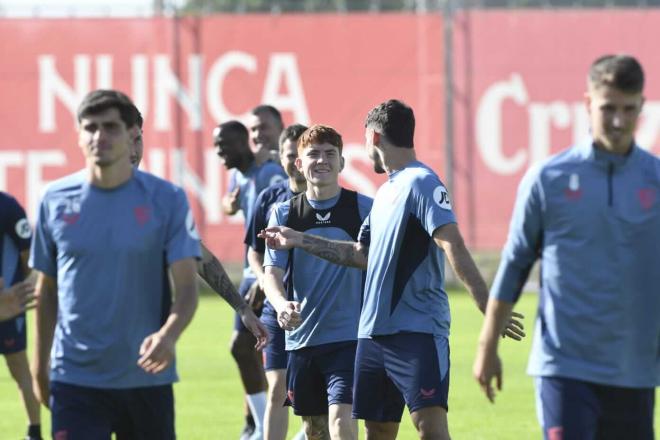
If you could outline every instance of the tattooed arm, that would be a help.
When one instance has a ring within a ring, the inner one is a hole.
[[[200,243],[202,252],[202,259],[198,262],[197,271],[200,277],[240,315],[243,323],[246,327],[257,339],[256,349],[262,349],[267,344],[267,330],[256,316],[244,299],[241,297],[218,259],[209,251],[203,243]]]
[[[336,264],[355,267],[366,271],[367,263],[368,247],[359,242],[330,240],[325,238],[309,234],[299,232],[284,226],[276,226],[265,229],[258,235],[265,240],[268,247],[279,250],[290,249],[294,247],[300,248],[311,254]]]

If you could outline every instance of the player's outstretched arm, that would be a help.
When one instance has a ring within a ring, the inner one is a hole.
[[[488,298],[488,290],[487,286],[467,248],[456,224],[450,223],[437,228],[433,233],[433,237],[437,245],[442,248],[447,256],[448,260],[456,274],[465,286],[475,301],[480,311],[485,314]],[[502,335],[507,336],[515,340],[520,340],[525,336],[524,327],[521,320],[525,317],[521,314],[513,312],[510,316],[509,320],[506,326],[503,330]]]
[[[36,284],[36,294],[38,301],[38,305],[36,309],[35,320],[36,329],[35,336],[35,348],[32,363],[32,374],[34,383],[33,387],[37,397],[44,406],[48,407],[49,403],[49,376],[50,354],[56,325],[58,304],[57,289],[57,282],[55,278],[47,275],[42,272],[38,272]]]
[[[0,278],[0,322],[6,320],[10,319],[23,312],[36,306],[36,298],[34,292],[35,290],[33,285],[28,282],[23,282],[17,283],[5,290],[2,278]]]
[[[478,344],[476,357],[473,368],[473,375],[475,379],[479,384],[486,396],[492,402],[494,402],[495,392],[493,388],[492,381],[494,379],[498,390],[502,390],[502,369],[501,362],[497,353],[498,347],[499,336],[502,332],[512,312],[513,304],[490,298],[487,305],[487,309]]]
[[[330,240],[325,238],[300,232],[284,226],[272,226],[260,232],[259,237],[264,239],[268,247],[279,250],[283,250],[290,249],[294,247],[300,248],[311,254],[336,264],[354,267],[364,270],[367,268],[367,264],[368,248],[359,242]]]
[[[175,355],[175,345],[184,330],[193,318],[198,302],[197,284],[195,279],[196,263],[195,258],[188,258],[173,262],[169,268],[173,282],[175,297],[168,316],[163,326],[156,332],[146,337],[140,347],[138,365],[147,372],[155,374],[160,372],[167,368],[173,360]]]
[[[295,301],[288,301],[283,283],[284,272],[281,268],[274,266],[265,266],[264,287],[266,296],[276,311],[278,324],[285,330],[292,330],[299,326],[302,322],[300,314],[300,304]]]
[[[202,279],[239,314],[243,323],[250,332],[254,335],[257,340],[256,349],[261,349],[268,343],[268,334],[265,327],[254,313],[246,302],[239,294],[219,260],[206,247],[203,243],[200,243],[202,254],[202,259],[197,264],[197,272]]]

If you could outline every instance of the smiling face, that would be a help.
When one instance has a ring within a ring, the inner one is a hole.
[[[329,143],[324,143],[318,144],[314,143],[305,148],[300,151],[300,156],[296,161],[296,165],[298,169],[304,176],[306,181],[312,186],[319,188],[323,187],[338,186],[338,177],[339,173],[343,167],[343,160],[338,147]]]
[[[591,84],[585,97],[591,125],[592,135],[596,144],[602,148],[613,153],[624,154],[629,150],[633,142],[637,121],[641,111],[644,100],[641,92],[635,93],[627,93],[608,85],[595,85]]]
[[[245,140],[236,131],[225,129],[217,126],[213,133],[214,142],[214,146],[216,153],[221,160],[226,169],[238,168],[244,163],[246,155],[249,155],[249,147],[245,145]]]
[[[248,126],[250,133],[250,138],[252,142],[252,150],[255,154],[264,149],[272,151],[278,151],[278,140],[283,128],[282,123],[273,114],[263,111],[256,114],[250,114],[248,122]]]
[[[122,119],[118,109],[112,107],[98,113],[86,115],[80,118],[78,142],[87,161],[91,161],[97,166],[103,168],[112,166],[124,160],[129,163],[128,159],[130,154],[133,141],[130,133]]]

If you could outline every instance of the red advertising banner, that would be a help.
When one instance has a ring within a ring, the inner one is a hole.
[[[229,176],[213,153],[211,133],[215,124],[232,119],[243,120],[251,108],[264,102],[280,108],[287,123],[325,123],[335,127],[344,135],[346,164],[342,177],[342,184],[372,196],[384,177],[375,175],[363,149],[365,115],[374,105],[388,98],[401,98],[414,108],[417,116],[416,147],[419,157],[443,176],[444,107],[443,24],[440,15],[387,14],[304,15],[214,16],[198,18],[27,20],[0,20],[0,46],[3,54],[0,111],[4,129],[0,135],[0,189],[12,193],[24,204],[32,220],[44,184],[84,166],[76,141],[75,110],[83,95],[94,88],[118,88],[131,95],[145,116],[145,169],[185,186],[206,244],[223,260],[239,260],[242,255],[242,218],[224,216],[219,203]],[[660,40],[660,11],[506,11],[496,12],[473,11],[457,14],[454,25],[455,121],[454,208],[470,246],[483,249],[497,249],[503,244],[518,181],[527,167],[588,134],[588,120],[582,100],[588,66],[599,54],[626,51],[640,57],[648,77],[646,108],[638,132],[639,143],[657,152],[660,148],[660,80],[660,61],[653,46]]]

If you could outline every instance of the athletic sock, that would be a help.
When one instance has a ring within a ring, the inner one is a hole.
[[[254,440],[262,438],[263,434],[263,423],[266,405],[266,392],[261,392],[253,394],[247,395],[247,402],[254,420],[255,431],[252,437]]]
[[[28,439],[40,440],[42,439],[41,434],[41,425],[39,424],[30,424],[28,427],[27,435]]]

